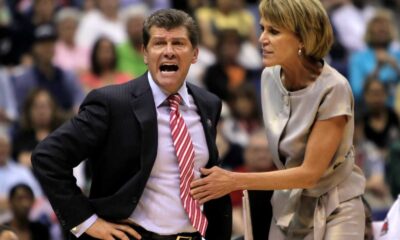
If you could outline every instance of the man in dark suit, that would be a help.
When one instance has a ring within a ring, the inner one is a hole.
[[[32,156],[33,168],[47,195],[62,226],[81,239],[165,239],[186,239],[229,240],[231,233],[231,204],[228,195],[200,206],[188,193],[190,180],[200,178],[200,167],[208,168],[218,164],[218,155],[215,143],[216,127],[220,115],[221,103],[217,97],[185,81],[186,76],[191,64],[197,62],[198,50],[198,31],[193,19],[180,10],[165,9],[156,12],[146,19],[143,30],[144,56],[149,72],[138,78],[125,84],[107,87],[92,91],[84,101],[77,116],[58,129],[38,145]],[[86,198],[77,186],[71,170],[87,157],[91,163],[93,175],[90,196]]]

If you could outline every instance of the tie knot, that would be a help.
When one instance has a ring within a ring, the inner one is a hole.
[[[179,106],[182,100],[181,96],[177,93],[175,94],[173,94],[168,97],[168,101],[171,108],[171,110],[178,110],[179,108]]]

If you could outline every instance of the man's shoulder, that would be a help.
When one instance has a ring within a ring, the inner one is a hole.
[[[91,91],[94,92],[100,95],[107,96],[113,98],[124,98],[128,96],[136,95],[140,95],[140,93],[146,91],[144,90],[149,89],[147,81],[147,77],[144,75],[141,76],[135,79],[133,79],[121,84],[116,84],[105,86]]]
[[[190,91],[192,91],[193,94],[196,94],[197,97],[201,97],[203,99],[208,102],[209,101],[214,102],[218,102],[222,101],[219,98],[219,97],[205,89],[197,86],[196,85],[191,83],[187,83],[187,85]]]

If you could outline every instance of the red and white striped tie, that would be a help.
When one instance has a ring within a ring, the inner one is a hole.
[[[180,196],[183,206],[186,211],[193,226],[200,232],[203,237],[205,234],[208,222],[201,210],[198,201],[193,199],[193,198],[190,194],[190,183],[192,182],[194,175],[194,149],[191,138],[184,120],[179,111],[179,105],[182,100],[181,96],[178,94],[174,94],[167,97],[170,105],[170,124],[172,137],[178,161],[180,172]]]

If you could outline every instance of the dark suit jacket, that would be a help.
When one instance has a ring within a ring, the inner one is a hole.
[[[78,225],[95,213],[100,217],[112,221],[128,218],[135,209],[147,182],[157,154],[157,125],[156,110],[151,89],[146,74],[137,79],[121,85],[111,86],[92,91],[86,98],[81,106],[78,114],[42,141],[33,152],[32,159],[33,168],[47,195],[62,226],[68,230]],[[221,103],[217,97],[206,91],[188,83],[188,90],[193,97],[198,109],[204,129],[210,157],[206,167],[211,167],[218,164],[218,155],[215,143],[217,121],[220,115]],[[209,223],[206,234],[207,240],[219,240],[230,239],[231,231],[231,205],[229,195],[209,202],[204,205],[204,211]],[[76,166],[87,157],[91,162],[93,175],[89,199],[85,197],[76,185],[75,179],[72,174],[72,168]]]

